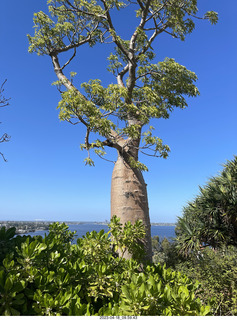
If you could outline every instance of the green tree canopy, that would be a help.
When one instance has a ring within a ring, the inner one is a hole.
[[[167,158],[169,147],[163,143],[160,137],[153,135],[153,127],[149,126],[150,119],[168,118],[170,113],[176,108],[184,109],[187,105],[186,97],[196,97],[199,93],[194,83],[197,79],[197,75],[170,58],[154,64],[155,55],[152,45],[155,39],[163,33],[182,40],[193,31],[196,19],[208,19],[212,24],[217,22],[217,13],[211,11],[207,12],[201,17],[197,16],[197,0],[150,0],[144,1],[92,0],[88,1],[80,0],[48,0],[49,13],[39,12],[34,14],[34,22],[35,32],[34,36],[28,35],[30,52],[35,52],[39,55],[47,55],[51,57],[58,80],[55,84],[60,88],[62,98],[58,106],[60,119],[75,123],[80,122],[86,127],[85,142],[81,144],[81,148],[88,150],[87,164],[94,165],[89,153],[92,148],[100,157],[106,155],[105,146],[114,147],[120,152],[127,153],[130,164],[143,170],[148,168],[138,161],[138,151],[154,156]],[[91,47],[98,43],[114,43],[114,52],[108,52],[108,69],[115,77],[115,82],[105,87],[98,78],[81,84],[81,88],[76,88],[71,79],[77,73],[73,72],[67,76],[63,73],[64,68],[74,59],[81,46],[88,43]],[[132,17],[136,16],[138,22],[132,34],[123,39],[114,24],[113,18],[115,14],[122,14],[125,9]],[[59,61],[59,55],[71,50],[71,58],[62,64]],[[96,133],[95,140],[91,141],[91,133]],[[66,91],[62,92],[61,86],[66,87]]]

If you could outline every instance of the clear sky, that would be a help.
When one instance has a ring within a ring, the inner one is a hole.
[[[46,12],[46,0],[0,0],[0,82],[7,78],[4,95],[11,98],[10,106],[0,110],[0,135],[6,131],[11,137],[11,141],[0,145],[0,150],[8,160],[7,164],[0,159],[0,220],[29,220],[40,219],[53,220],[102,221],[110,218],[110,188],[113,165],[98,158],[95,167],[86,167],[82,161],[87,155],[78,148],[84,137],[84,128],[59,121],[56,107],[60,97],[59,92],[50,84],[57,80],[49,57],[39,57],[35,54],[28,54],[27,33],[33,34],[33,13],[41,10]],[[200,15],[209,10],[218,11],[220,20],[214,27],[206,21],[197,21],[196,30],[182,42],[169,36],[160,36],[153,47],[157,55],[157,62],[167,57],[172,58],[197,74],[199,79],[197,85],[201,93],[200,97],[189,100],[189,107],[185,110],[174,110],[169,120],[158,120],[153,123],[156,127],[156,132],[171,149],[170,157],[165,160],[148,157],[140,158],[149,168],[149,172],[144,174],[148,189],[151,222],[175,222],[177,216],[182,215],[182,207],[198,193],[198,186],[204,185],[210,176],[216,175],[222,168],[221,164],[233,158],[237,145],[237,40],[236,36],[237,24],[237,0],[199,0]],[[101,78],[105,84],[113,80],[106,70],[109,50],[103,46],[91,49],[86,46],[79,51],[76,59],[68,71],[77,71],[78,83],[92,79]],[[127,15],[123,20],[123,31],[130,38],[129,19]],[[116,155],[112,153],[110,158],[114,160]]]

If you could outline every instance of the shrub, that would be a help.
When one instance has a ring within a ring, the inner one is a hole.
[[[146,266],[139,263],[139,259],[142,257],[143,249],[139,244],[139,238],[144,232],[143,227],[139,221],[135,225],[127,224],[123,229],[115,216],[110,224],[111,230],[107,233],[102,230],[98,233],[94,231],[77,240],[77,244],[72,244],[74,233],[70,232],[65,224],[54,223],[50,227],[49,234],[43,238],[39,236],[31,237],[20,237],[17,241],[12,239],[13,233],[4,241],[12,243],[10,253],[1,252],[5,257],[0,266],[0,315],[46,315],[50,316],[61,315],[204,315],[210,313],[210,305],[204,305],[196,295],[199,285],[193,282],[179,272],[174,272],[164,266],[151,264]],[[122,250],[126,245],[135,259],[126,260],[116,254],[116,249]]]
[[[201,285],[201,290],[197,293],[201,300],[206,301],[212,298],[213,314],[219,316],[226,315],[224,316],[237,315],[237,261],[236,257],[237,251],[237,247],[222,248],[218,250],[214,250],[208,247],[198,252],[200,254],[191,256],[185,261],[180,262],[174,267],[179,271],[186,274],[189,278],[199,282]]]

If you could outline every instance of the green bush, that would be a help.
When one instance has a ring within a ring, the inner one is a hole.
[[[18,246],[27,239],[27,236],[15,236],[15,234],[16,228],[14,227],[8,229],[4,226],[5,227],[0,228],[0,265],[2,265],[3,260],[6,256],[7,254],[12,253],[15,255],[16,253],[16,247]]]
[[[166,237],[160,242],[159,236],[154,236],[152,239],[152,243],[153,259],[152,259],[155,264],[159,263],[168,265],[170,267],[175,268],[175,266],[178,262],[183,260],[183,257],[179,255],[179,254],[176,247],[176,243],[173,241],[169,241]]]
[[[202,305],[201,300],[195,296],[195,292],[199,289],[199,283],[195,283],[179,272],[172,271],[171,269],[167,269],[165,265],[161,266],[160,264],[158,265],[147,266],[143,272],[132,274],[127,280],[125,284],[121,286],[121,293],[119,303],[111,304],[100,310],[99,314],[110,315],[129,315],[172,316],[177,316],[186,315],[184,316],[204,315],[208,314],[210,310],[210,306]]]
[[[210,305],[204,303],[195,295],[200,286],[179,273],[160,265],[145,265],[138,262],[142,259],[143,251],[139,237],[144,234],[144,228],[139,221],[134,225],[128,224],[123,228],[115,216],[110,224],[110,231],[105,234],[103,230],[98,233],[94,231],[77,240],[77,244],[71,244],[75,234],[70,232],[65,224],[54,223],[50,227],[49,234],[43,238],[39,236],[31,237],[21,237],[15,240],[13,232],[4,241],[9,242],[11,249],[8,254],[1,249],[0,255],[5,256],[0,265],[0,315],[46,315],[50,316],[61,315],[205,315],[210,312]],[[123,253],[126,246],[135,259],[125,260],[116,253],[117,248]]]
[[[187,260],[176,264],[175,268],[181,272],[186,274],[188,277],[201,283],[201,290],[197,293],[201,300],[206,301],[212,298],[213,314],[219,316],[237,315],[237,258],[236,260],[237,251],[237,247],[222,248],[218,250],[214,250],[208,247],[200,251],[197,255],[190,256]]]
[[[203,248],[193,252],[187,256],[184,256],[179,253],[179,247],[175,241],[170,242],[166,239],[160,242],[158,236],[152,238],[153,256],[154,263],[158,263],[165,264],[169,267],[186,275],[195,282],[196,280],[201,284],[196,294],[200,299],[202,301],[211,301],[213,315],[220,316],[237,315],[237,248],[233,246],[225,247],[218,249],[214,249],[209,247]]]

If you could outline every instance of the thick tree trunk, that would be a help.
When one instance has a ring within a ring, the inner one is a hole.
[[[149,212],[146,185],[142,174],[139,170],[131,168],[121,155],[119,155],[113,171],[112,177],[111,192],[111,217],[115,215],[120,218],[120,222],[124,225],[127,221],[131,221],[132,225],[137,220],[142,220],[144,225],[146,229],[146,235],[144,243],[146,255],[145,260],[150,262],[152,258],[151,237]],[[124,258],[130,258],[131,256],[126,252]]]

